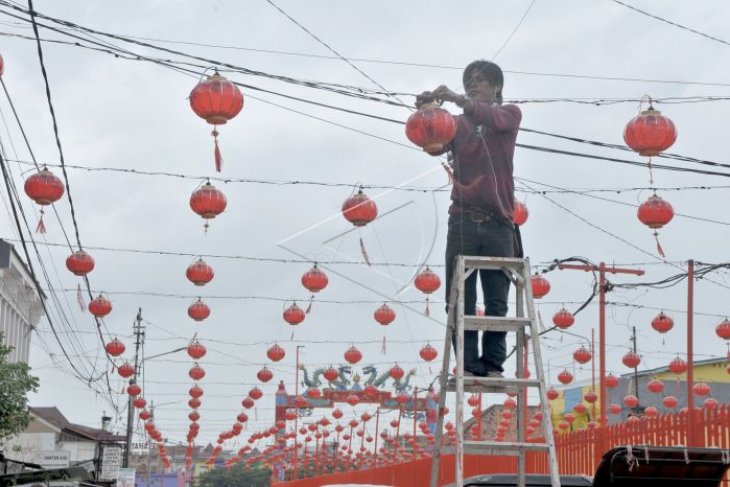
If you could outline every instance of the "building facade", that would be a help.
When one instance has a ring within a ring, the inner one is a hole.
[[[45,298],[37,283],[12,245],[0,238],[0,332],[3,336],[3,342],[13,348],[7,360],[11,362],[29,362],[29,357],[31,335],[44,313],[41,299]]]

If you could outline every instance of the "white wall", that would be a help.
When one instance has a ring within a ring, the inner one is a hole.
[[[29,462],[35,462],[38,451],[51,451],[59,449],[56,445],[56,433],[50,432],[44,433],[22,433],[6,441],[3,448],[5,456],[10,459],[15,460]]]

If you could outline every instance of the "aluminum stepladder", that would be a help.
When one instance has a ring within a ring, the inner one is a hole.
[[[550,478],[552,487],[560,487],[557,457],[547,396],[545,376],[542,363],[538,329],[532,293],[529,259],[511,258],[457,256],[452,281],[442,368],[440,375],[439,412],[445,405],[447,392],[456,392],[455,411],[456,444],[452,446],[442,446],[444,417],[439,413],[431,468],[430,487],[438,487],[439,478],[440,456],[442,452],[455,454],[455,486],[462,487],[464,479],[464,454],[518,456],[518,486],[524,487],[526,479],[526,451],[542,451],[548,454]],[[509,391],[516,392],[516,405],[517,437],[515,442],[497,441],[464,441],[464,392],[479,393],[505,393]],[[464,330],[515,332],[517,336],[517,378],[464,377]],[[515,316],[502,317],[484,316],[464,316],[464,282],[472,273],[483,269],[504,271],[516,288]],[[544,443],[526,442],[524,411],[527,405],[527,392],[531,389],[537,389],[539,395]],[[525,359],[525,345],[527,340],[531,341],[534,363],[533,371],[536,378],[523,378]],[[456,366],[453,381],[448,380],[452,342],[452,335],[456,335]]]

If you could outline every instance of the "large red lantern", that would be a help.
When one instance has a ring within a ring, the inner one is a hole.
[[[357,405],[360,401],[360,397],[354,394],[350,394],[346,399],[346,401],[349,405],[353,406]]]
[[[138,416],[142,421],[146,421],[151,418],[151,414],[149,411],[145,410],[144,410],[140,412]]]
[[[71,254],[66,260],[66,265],[69,271],[78,276],[84,276],[93,270],[95,265],[94,260],[89,254],[82,250],[80,250]]]
[[[241,403],[244,408],[247,409],[251,409],[255,404],[254,400],[250,397],[247,397],[243,399]]]
[[[705,396],[709,394],[710,392],[710,386],[705,382],[698,382],[694,384],[693,389],[694,393],[699,396]]]
[[[664,384],[661,380],[653,379],[647,383],[647,388],[650,392],[655,393],[660,393],[664,391]]]
[[[189,420],[192,421],[197,421],[200,419],[200,415],[198,411],[196,410],[192,410],[188,415]]]
[[[194,398],[199,398],[204,394],[204,390],[199,386],[197,384],[195,385],[189,389],[189,395]]]
[[[187,352],[189,356],[195,360],[198,360],[205,356],[207,352],[206,348],[200,343],[196,339],[196,341],[190,344],[187,348]]]
[[[310,398],[316,399],[321,397],[321,392],[318,388],[314,387],[309,387],[305,392],[306,396]]]
[[[294,302],[290,307],[286,308],[283,313],[283,317],[286,322],[291,325],[297,325],[304,321],[306,315],[304,311]]]
[[[63,196],[65,188],[63,182],[45,167],[43,169],[31,176],[25,181],[24,186],[25,193],[37,204],[41,206],[40,213],[40,217],[36,231],[40,233],[45,233],[45,226],[43,220],[44,212],[43,207],[51,204],[57,201]]]
[[[615,415],[621,413],[622,408],[621,407],[619,404],[613,403],[609,406],[609,411],[610,413]]]
[[[730,321],[726,317],[722,322],[717,325],[715,330],[717,335],[721,338],[725,340],[730,340]]]
[[[199,398],[196,398],[194,397],[188,400],[188,406],[191,408],[195,409],[201,406],[202,402]]]
[[[673,328],[674,324],[673,319],[662,311],[652,320],[651,325],[653,329],[660,333],[665,333],[669,331]]]
[[[648,417],[654,417],[658,416],[658,412],[657,408],[652,406],[649,406],[644,409],[644,414]]]
[[[211,281],[214,276],[214,272],[211,266],[206,263],[202,258],[199,258],[189,266],[186,271],[186,276],[191,282],[197,286],[203,286]]]
[[[529,214],[528,209],[525,204],[517,200],[514,201],[513,223],[518,226],[523,225],[527,221]]]
[[[625,354],[622,358],[622,361],[624,365],[630,368],[636,368],[641,361],[640,357],[637,353],[630,351]]]
[[[253,399],[256,400],[260,399],[263,395],[263,392],[256,386],[255,386],[251,389],[250,390],[248,395]]]
[[[112,310],[112,305],[110,301],[101,294],[99,296],[91,300],[88,306],[89,312],[96,317],[102,318],[108,315]]]
[[[359,362],[362,358],[362,353],[353,345],[345,352],[344,357],[347,362],[354,365]]]
[[[325,379],[329,382],[335,381],[339,376],[339,371],[330,365],[328,368],[324,370],[323,374],[322,374]]]
[[[559,392],[553,388],[551,386],[546,392],[546,393],[548,400],[554,400],[558,398],[559,396]]]
[[[194,380],[201,380],[205,375],[205,371],[201,366],[196,363],[189,371],[189,376]]]
[[[374,311],[374,318],[380,325],[386,326],[393,322],[396,318],[396,314],[394,310],[386,304],[384,304]]]
[[[304,274],[301,279],[302,285],[312,293],[316,293],[324,289],[328,284],[328,278],[326,274],[318,268],[316,262],[313,267]]]
[[[624,130],[624,140],[631,149],[637,152],[642,156],[649,157],[655,156],[672,146],[677,137],[677,131],[672,121],[667,117],[662,115],[660,111],[654,109],[650,104],[649,109],[641,112],[638,116],[634,117],[626,126]]]
[[[665,407],[669,409],[674,409],[678,405],[678,401],[676,397],[670,395],[663,398],[662,402],[664,406]]]
[[[135,367],[128,362],[125,362],[124,364],[118,367],[117,371],[119,375],[123,378],[128,378],[134,375],[135,373]]]
[[[143,409],[146,405],[147,404],[146,400],[142,397],[136,397],[133,402],[134,407],[138,409]]]
[[[105,349],[108,354],[115,357],[121,355],[125,350],[125,345],[121,341],[115,338],[109,342],[105,345]]]
[[[575,321],[574,315],[565,308],[561,308],[559,311],[554,314],[552,319],[555,326],[561,329],[566,329],[573,325]]]
[[[257,377],[260,381],[265,383],[270,381],[273,377],[273,374],[270,369],[269,369],[265,366],[257,372]]]
[[[211,311],[208,305],[203,302],[199,297],[197,300],[190,305],[188,309],[188,313],[189,317],[196,321],[202,321],[210,316]]]
[[[550,284],[548,280],[542,276],[536,273],[531,278],[531,286],[534,299],[539,299],[543,297],[549,293],[550,289]]]
[[[594,391],[590,390],[591,391],[586,392],[584,396],[584,400],[589,403],[592,404],[596,402],[598,398],[598,396]]]
[[[606,387],[611,388],[618,386],[619,382],[619,378],[612,374],[609,374],[609,375],[605,377],[605,381],[604,382]]]
[[[377,207],[374,201],[364,194],[361,187],[358,192],[346,199],[342,206],[343,217],[355,226],[364,226],[371,222],[377,217],[378,211]]]
[[[584,364],[590,361],[592,357],[591,352],[584,346],[580,346],[573,354],[573,356],[576,361],[581,364]]]
[[[396,363],[389,371],[389,376],[396,381],[402,379],[405,374],[404,370],[399,366]]]
[[[639,402],[638,398],[634,395],[627,395],[623,398],[623,402],[626,407],[630,408],[634,408],[638,406]]]
[[[677,357],[671,361],[669,365],[669,369],[672,373],[677,374],[682,374],[687,371],[687,363],[679,357]]]
[[[558,380],[563,384],[567,384],[571,383],[573,379],[573,375],[566,369],[564,369],[558,376]]]
[[[432,272],[428,266],[415,277],[414,284],[417,289],[427,295],[426,298],[426,307],[425,312],[426,316],[430,316],[429,303],[429,295],[431,294],[440,288],[441,282],[439,276]]]
[[[136,396],[140,394],[141,394],[142,390],[140,386],[139,385],[135,383],[131,383],[127,388],[127,393],[131,396]]]
[[[438,353],[436,349],[429,344],[427,344],[419,350],[419,354],[423,360],[429,362],[433,360],[437,357]]]
[[[405,129],[407,138],[413,143],[421,148],[426,152],[430,154],[438,154],[444,151],[445,146],[453,139],[456,133],[456,122],[454,118],[448,111],[441,109],[437,103],[428,103],[420,106],[407,120]]]
[[[656,240],[658,253],[663,257],[665,256],[664,252],[658,240],[658,234],[657,229],[661,228],[672,220],[674,213],[672,206],[654,193],[649,199],[640,205],[637,211],[638,219],[645,225],[654,230],[653,234]]]
[[[216,188],[208,181],[203,186],[196,189],[191,195],[189,203],[192,210],[206,220],[204,226],[206,233],[209,226],[209,220],[213,219],[224,211],[227,205],[227,200],[224,194]]]
[[[277,362],[281,360],[285,357],[285,351],[279,344],[273,344],[267,351],[267,357],[274,362]]]
[[[219,149],[217,137],[219,135],[216,126],[226,123],[240,112],[244,103],[243,95],[237,86],[216,72],[204,81],[199,82],[189,95],[190,105],[196,114],[214,127],[211,134],[214,138],[214,157],[217,171],[220,172],[222,163],[222,157]]]

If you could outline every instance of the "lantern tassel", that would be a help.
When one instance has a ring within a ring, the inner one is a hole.
[[[40,218],[36,228],[36,233],[45,234],[46,232],[46,228],[44,222],[44,212],[42,208],[40,210]]]
[[[429,299],[427,295],[426,300],[426,305],[424,313],[425,316],[428,317],[430,316],[429,303]]]
[[[204,234],[207,236],[209,226],[209,222],[210,221],[206,220],[204,226]]]
[[[219,135],[218,131],[214,129],[211,134],[214,138],[214,156],[216,171],[221,172],[222,163],[223,161],[221,151],[220,152],[217,136]]]
[[[371,266],[371,263],[369,259],[369,256],[366,250],[362,237],[360,237],[359,241],[361,252],[365,261],[365,263],[369,266]]]
[[[308,305],[305,311],[305,314],[309,314],[311,310],[314,298],[315,297],[314,294],[312,294],[309,301]]]
[[[658,232],[655,231],[654,234],[655,239],[657,247],[657,251],[660,256],[664,258],[665,257],[666,257],[662,247],[659,241],[658,236]]]
[[[384,335],[383,337],[381,349],[381,354],[384,355],[386,354],[386,336]]]

